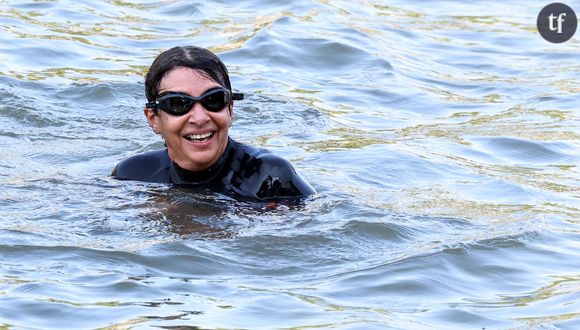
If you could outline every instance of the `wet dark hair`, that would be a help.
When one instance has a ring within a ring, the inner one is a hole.
[[[210,78],[230,91],[232,91],[227,69],[222,61],[213,53],[206,49],[194,46],[178,46],[162,52],[153,62],[145,78],[145,92],[148,102],[154,101],[158,96],[158,89],[161,81],[167,72],[177,67],[186,67],[204,72]]]

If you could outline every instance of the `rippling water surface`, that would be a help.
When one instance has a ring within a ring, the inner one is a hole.
[[[579,91],[580,51],[578,35],[564,44],[550,44],[541,38],[535,28],[536,15],[547,2],[537,1],[306,1],[36,1],[0,1],[0,329],[32,329],[257,328],[528,329],[580,329]],[[135,182],[117,182],[108,177],[113,166],[125,157],[164,146],[150,130],[143,115],[143,76],[155,56],[167,48],[185,44],[199,45],[217,52],[230,68],[234,89],[246,93],[247,99],[236,104],[233,138],[269,149],[290,160],[319,193],[304,206],[269,210],[260,205],[239,203],[219,195]],[[579,13],[579,2],[568,3]]]

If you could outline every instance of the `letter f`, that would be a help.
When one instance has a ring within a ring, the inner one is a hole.
[[[563,16],[564,18],[566,15],[566,13],[560,13],[562,14],[558,15],[558,20],[557,18],[558,26],[557,33],[560,34],[562,33],[562,27],[564,20]]]

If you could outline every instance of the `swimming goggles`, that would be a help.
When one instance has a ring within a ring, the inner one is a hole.
[[[245,96],[241,93],[232,93],[228,90],[223,88],[216,88],[208,91],[198,97],[194,97],[183,93],[171,92],[163,94],[156,100],[146,104],[146,107],[156,111],[160,109],[174,116],[182,116],[189,112],[196,102],[200,102],[207,111],[214,112],[219,112],[229,105],[232,100],[243,100]]]

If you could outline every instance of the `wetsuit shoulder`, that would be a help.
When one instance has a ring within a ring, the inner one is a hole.
[[[261,168],[261,181],[260,188],[257,193],[258,198],[283,197],[300,197],[314,194],[315,190],[299,175],[289,161],[269,152],[258,157],[263,160]]]
[[[243,180],[239,186],[244,195],[248,195],[261,200],[303,197],[314,194],[315,190],[303,179],[299,176],[291,164],[287,160],[265,150],[259,149],[239,143],[237,143],[237,158],[239,169],[239,175]]]
[[[171,162],[166,149],[151,151],[133,156],[120,162],[113,170],[111,176],[116,179],[123,180],[132,180],[148,182],[152,182],[169,183],[169,170]]]

